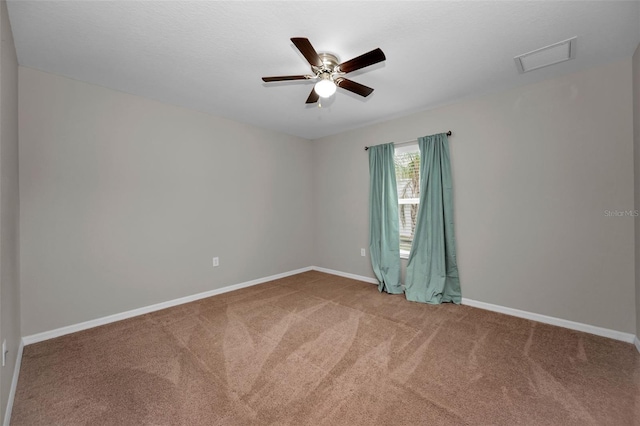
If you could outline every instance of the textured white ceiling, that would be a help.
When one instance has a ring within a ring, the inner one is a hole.
[[[630,56],[640,41],[640,1],[571,2],[533,2],[515,1],[481,2],[295,2],[113,1],[15,1],[7,2],[20,65],[206,112],[227,118],[313,139],[476,95],[528,83]],[[318,52],[333,52],[343,61],[380,46],[388,61],[347,75],[352,79],[376,89],[366,100],[341,89],[320,107],[304,105],[313,83],[306,81],[264,84],[261,76],[307,74],[310,68],[290,41],[291,37],[308,37]],[[578,35],[577,59],[522,75],[518,74],[512,57]]]

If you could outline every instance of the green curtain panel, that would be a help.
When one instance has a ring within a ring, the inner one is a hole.
[[[403,293],[400,281],[399,221],[398,197],[397,192],[394,158],[394,148],[393,143],[369,147],[370,191],[369,205],[370,219],[370,242],[369,249],[374,272],[379,282],[378,290],[393,294],[399,294]]]
[[[418,143],[421,155],[420,174],[420,201],[414,238],[407,265],[405,289],[406,298],[412,301],[435,304],[446,302],[453,302],[457,304],[461,303],[461,294],[456,255],[453,218],[453,199],[449,147],[447,137],[445,133],[419,138]]]

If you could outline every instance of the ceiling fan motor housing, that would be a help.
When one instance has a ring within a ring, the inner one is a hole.
[[[337,57],[335,55],[327,53],[321,53],[318,55],[323,63],[323,67],[316,67],[312,66],[312,71],[318,76],[323,73],[327,73],[331,75],[336,73],[339,62]]]

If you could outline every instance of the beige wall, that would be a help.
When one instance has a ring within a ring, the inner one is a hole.
[[[368,163],[364,145],[404,140],[451,129],[458,253],[464,297],[626,332],[636,332],[633,217],[606,217],[605,211],[634,209],[633,172],[632,62],[628,60],[309,142],[293,137],[20,67],[20,169],[23,336],[314,264],[319,266],[372,277],[369,257],[360,257],[360,248],[368,246]],[[221,267],[213,269],[210,264],[212,255],[221,256]]]
[[[632,210],[634,206],[634,181],[631,59],[582,72],[420,113],[314,141],[313,147],[316,236],[315,259],[318,266],[373,277],[368,256],[360,258],[359,249],[368,246],[368,161],[364,146],[394,141],[400,142],[452,129],[454,135],[450,138],[455,200],[455,223],[463,297],[621,331],[634,333],[636,327],[634,289],[634,217],[605,217],[605,210]]]
[[[6,338],[8,352],[6,365],[0,371],[0,419],[4,419],[7,401],[13,376],[18,349],[21,338],[20,329],[19,268],[19,239],[18,235],[19,225],[18,154],[18,67],[11,29],[7,14],[6,1],[1,1],[0,6],[0,31],[1,35],[0,56],[0,325],[0,342]]]
[[[22,334],[28,335],[311,265],[312,235],[309,220],[312,213],[311,184],[311,142],[301,139],[29,69],[20,66],[20,155]],[[220,257],[220,266],[212,269],[212,256]]]
[[[634,159],[635,181],[635,209],[640,212],[640,44],[633,55],[633,111],[634,133]],[[640,337],[640,216],[635,218],[635,270],[636,312],[636,336]]]

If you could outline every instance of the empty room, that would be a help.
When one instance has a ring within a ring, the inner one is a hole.
[[[324,1],[0,0],[0,342],[0,419],[6,425],[640,425],[640,1]]]

